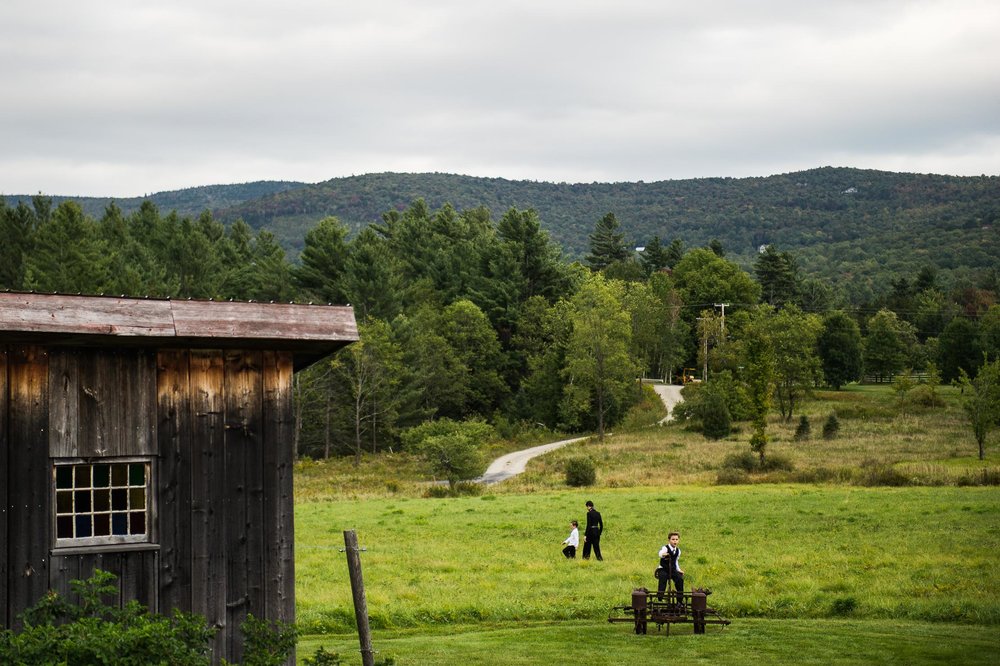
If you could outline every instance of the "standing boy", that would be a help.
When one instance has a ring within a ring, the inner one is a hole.
[[[600,540],[603,529],[603,523],[601,515],[594,507],[594,503],[588,500],[585,504],[587,511],[587,521],[584,540],[583,559],[589,559],[592,548],[598,562],[603,560],[600,548]]]
[[[574,520],[570,522],[571,531],[567,539],[566,539],[561,543],[566,544],[562,551],[565,557],[569,559],[575,558],[576,552],[579,542],[578,522]]]
[[[658,584],[658,599],[662,599],[668,580],[673,581],[677,594],[677,604],[682,603],[684,586],[684,572],[679,566],[679,559],[681,552],[679,548],[679,532],[671,532],[668,536],[668,543],[659,550],[660,562],[657,572]]]

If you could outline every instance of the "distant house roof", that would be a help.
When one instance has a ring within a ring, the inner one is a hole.
[[[346,306],[195,300],[182,300],[8,292],[0,292],[0,342],[40,342],[51,344],[94,346],[132,346],[269,349],[294,352],[297,367],[302,367],[358,339],[357,327],[352,307]]]

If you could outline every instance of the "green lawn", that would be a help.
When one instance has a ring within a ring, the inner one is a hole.
[[[597,666],[621,666],[625,664],[704,664],[744,666],[748,664],[810,664],[839,666],[881,664],[959,664],[993,666],[1000,660],[1000,639],[995,627],[884,620],[782,620],[742,619],[727,628],[708,627],[705,635],[693,635],[689,626],[640,636],[633,634],[629,625],[574,621],[497,626],[455,626],[434,630],[374,632],[376,659],[393,657],[397,666],[494,666],[546,666],[581,663]],[[337,652],[347,665],[360,663],[358,639],[355,635],[307,636],[299,642],[299,659],[313,654],[321,645],[327,652]]]

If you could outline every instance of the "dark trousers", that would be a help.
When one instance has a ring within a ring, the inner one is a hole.
[[[568,545],[562,550],[565,557],[570,559],[575,558],[576,554],[576,546]]]
[[[684,581],[683,574],[676,572],[669,573],[664,569],[660,569],[658,577],[658,598],[661,599],[669,581],[673,581],[675,589],[677,593],[677,602],[680,603],[683,601]]]
[[[582,558],[585,559],[589,559],[592,548],[597,560],[603,560],[600,548],[600,533],[594,536],[588,535],[585,540]]]

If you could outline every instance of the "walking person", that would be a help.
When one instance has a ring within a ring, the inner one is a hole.
[[[587,520],[584,538],[583,559],[589,559],[592,548],[597,561],[603,561],[600,546],[600,539],[604,528],[601,514],[594,507],[594,503],[589,500],[585,503],[587,510]]]
[[[577,548],[579,544],[579,539],[578,522],[574,520],[570,522],[571,531],[567,539],[562,542],[566,546],[561,550],[567,559],[574,559],[576,554]]]
[[[676,590],[676,602],[679,606],[683,602],[684,580],[684,573],[679,564],[679,559],[681,552],[679,545],[679,532],[671,532],[668,536],[668,543],[659,550],[660,562],[657,572],[658,586],[658,599],[662,599],[668,581],[672,581]]]

